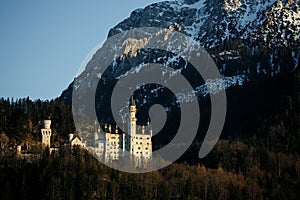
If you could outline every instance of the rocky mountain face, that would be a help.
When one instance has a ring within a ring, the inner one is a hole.
[[[258,116],[256,111],[262,108],[271,109],[272,103],[269,107],[264,105],[282,93],[286,88],[288,77],[299,67],[300,45],[300,13],[298,0],[181,0],[177,1],[165,1],[152,4],[144,8],[133,11],[130,16],[109,31],[108,37],[136,28],[147,27],[157,27],[175,30],[190,36],[208,51],[215,62],[224,80],[215,80],[198,87],[204,92],[200,95],[207,96],[202,87],[218,85],[218,81],[224,81],[226,86],[224,89],[228,90],[228,96],[229,116],[240,120],[240,108],[245,108],[249,115],[244,119]],[[105,116],[98,121],[114,123],[114,121],[109,107],[110,103],[111,91],[119,77],[124,75],[133,66],[137,66],[142,63],[152,63],[161,59],[168,63],[164,52],[141,50],[134,56],[115,60],[105,74],[97,74],[97,67],[101,67],[101,60],[96,53],[80,76],[80,84],[72,82],[68,89],[64,91],[59,99],[68,103],[72,102],[72,92],[73,88],[84,93],[86,89],[90,87],[95,79],[91,74],[96,74],[100,80],[95,97],[97,101],[96,110]],[[153,85],[142,88],[136,95],[137,106],[146,111],[152,103],[162,102],[167,110],[172,110],[172,106],[165,97],[159,100],[155,99],[161,90],[157,89]],[[176,111],[172,116],[176,119]],[[145,122],[148,116],[140,122]],[[245,107],[247,103],[252,106]],[[206,110],[204,105],[204,112],[210,112]]]
[[[253,0],[226,0],[218,1],[214,0],[210,1],[206,0],[185,0],[180,1],[172,1],[162,2],[150,5],[143,9],[134,10],[129,18],[120,23],[109,31],[108,37],[127,30],[140,27],[159,27],[166,28],[173,25],[179,30],[200,42],[200,44],[208,50],[211,50],[212,56],[216,57],[216,61],[231,60],[229,61],[244,60],[242,61],[251,60],[248,65],[243,64],[244,67],[235,67],[239,71],[243,70],[247,71],[252,70],[258,73],[267,73],[273,75],[283,69],[293,69],[298,66],[299,54],[300,18],[299,5],[299,1]],[[223,69],[227,67],[227,63],[219,62]],[[281,57],[284,52],[289,58]],[[282,66],[288,61],[288,66]],[[257,59],[261,61],[250,62]],[[267,66],[261,66],[262,63]]]
[[[166,28],[172,25],[177,24],[180,30],[197,40],[206,48],[211,48],[219,45],[226,40],[232,38],[236,38],[253,40],[257,40],[269,46],[294,46],[299,43],[299,31],[300,27],[299,2],[290,0],[283,1],[271,0],[223,0],[219,1],[215,0],[182,0],[180,1],[166,1],[150,5],[143,9],[139,9],[132,12],[131,16],[110,30],[108,37],[127,30],[140,27],[157,27]]]

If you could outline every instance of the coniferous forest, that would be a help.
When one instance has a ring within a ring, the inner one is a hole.
[[[28,98],[24,99],[0,99],[0,129],[1,133],[0,166],[0,199],[300,199],[300,151],[299,147],[300,141],[299,125],[300,121],[300,95],[299,90],[300,76],[299,69],[290,79],[284,91],[276,101],[272,102],[273,108],[251,120],[243,123],[247,125],[251,123],[251,129],[232,129],[228,125],[224,130],[224,134],[212,151],[206,158],[200,160],[196,157],[200,142],[196,140],[187,152],[175,163],[158,171],[142,174],[132,174],[120,172],[107,167],[99,162],[85,150],[78,147],[71,150],[69,147],[65,146],[67,135],[75,130],[72,118],[71,106],[59,100],[43,101],[39,100],[33,101]],[[53,130],[52,143],[53,147],[60,147],[59,151],[50,154],[48,148],[41,153],[39,146],[41,139],[40,130],[42,126],[41,120],[51,117]],[[16,157],[16,145],[22,145],[24,152],[41,155],[35,158],[25,159]]]

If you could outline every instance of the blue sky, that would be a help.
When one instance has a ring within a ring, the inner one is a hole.
[[[29,96],[32,99],[50,99],[58,97],[61,93],[75,77],[82,63],[91,50],[98,44],[105,40],[109,29],[117,24],[130,15],[130,12],[137,8],[142,8],[150,4],[162,0],[111,0],[107,1],[97,0],[82,1],[78,0],[55,0],[51,1],[41,0],[1,0],[0,6],[0,97],[6,97],[21,98]]]

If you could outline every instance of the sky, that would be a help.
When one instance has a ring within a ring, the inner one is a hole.
[[[85,1],[81,0],[55,0],[51,1],[41,0],[0,0],[0,97],[19,98],[29,97],[34,100],[38,99],[49,100],[58,97],[68,86],[73,81],[86,57],[95,47],[106,39],[109,29],[113,27],[126,18],[130,16],[131,11],[137,8],[142,8],[152,3],[162,1],[160,0],[94,0]]]

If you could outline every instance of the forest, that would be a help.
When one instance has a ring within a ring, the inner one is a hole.
[[[67,134],[76,130],[72,118],[71,106],[59,100],[43,101],[39,100],[33,101],[28,98],[15,100],[0,98],[0,105],[0,193],[0,199],[300,199],[300,151],[299,147],[300,141],[299,125],[300,121],[300,94],[299,90],[300,74],[298,69],[291,78],[285,93],[281,94],[274,105],[274,109],[264,114],[260,114],[251,124],[252,128],[246,134],[244,128],[232,134],[229,127],[225,127],[226,135],[219,140],[211,153],[204,159],[195,158],[194,154],[199,149],[200,141],[195,141],[191,148],[175,163],[163,169],[149,173],[139,174],[124,173],[107,167],[99,162],[85,150],[78,147],[71,149],[63,145],[66,141]],[[60,148],[58,152],[50,154],[48,149],[44,150],[39,158],[28,160],[16,157],[16,145],[22,145],[33,146],[41,140],[40,129],[42,125],[41,120],[50,116],[53,123],[53,145]]]

